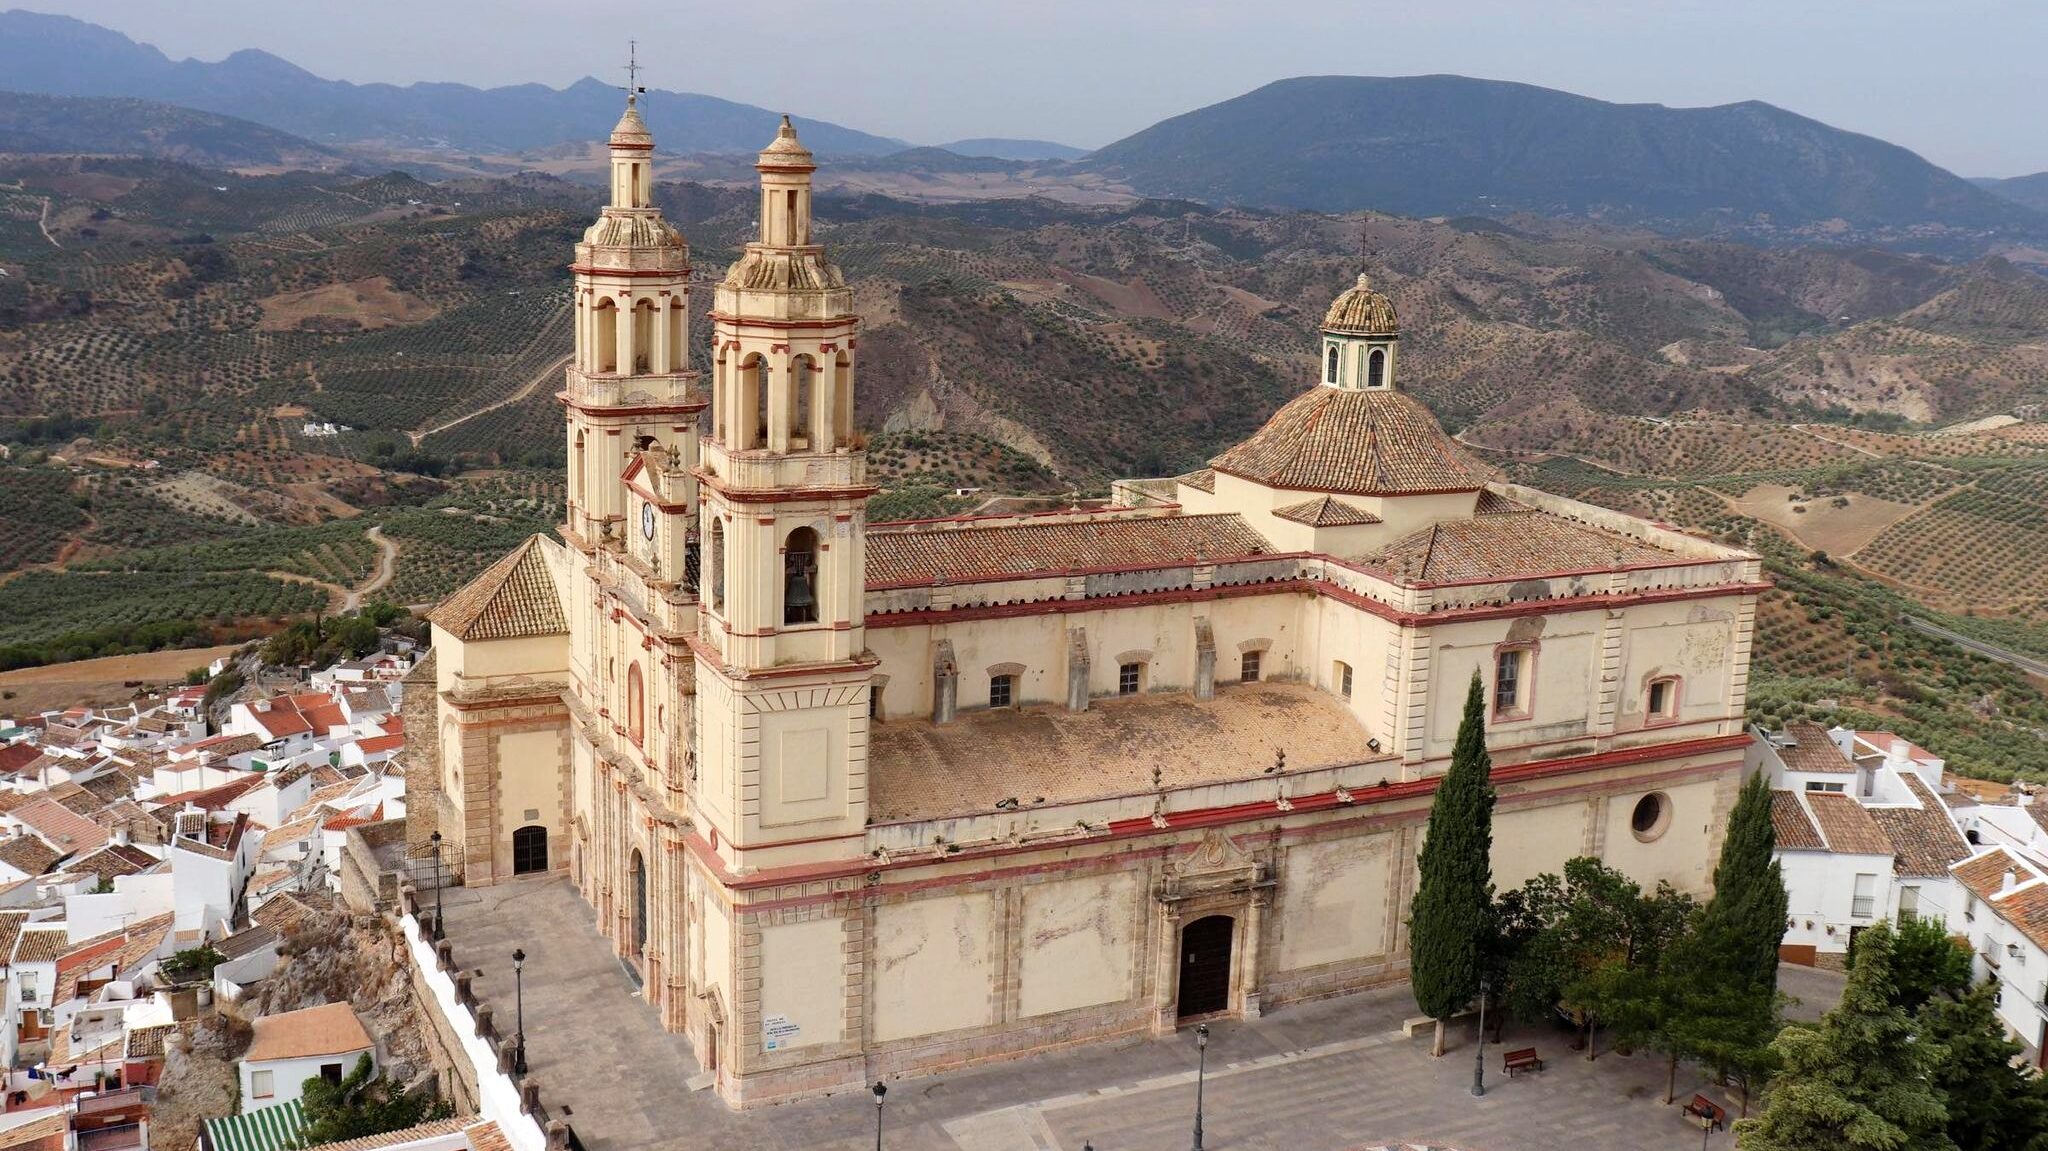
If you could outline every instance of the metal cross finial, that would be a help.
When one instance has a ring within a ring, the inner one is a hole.
[[[639,94],[644,94],[646,88],[637,84],[637,73],[642,69],[637,63],[637,40],[629,40],[629,63],[625,68],[629,75],[629,82],[626,87],[629,97],[629,103],[633,102]]]

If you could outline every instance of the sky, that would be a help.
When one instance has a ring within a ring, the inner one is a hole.
[[[1965,176],[2009,176],[2048,169],[2048,4],[2037,0],[1609,0],[853,0],[576,2],[557,0],[20,0],[25,7],[77,16],[155,45],[173,58],[217,59],[239,48],[262,48],[325,77],[362,82],[454,81],[484,86],[538,81],[560,87],[588,74],[623,84],[628,38],[638,38],[646,85],[726,97],[924,144],[981,136],[1044,138],[1089,148],[1283,77],[1321,74],[1410,75],[1444,72],[1533,83],[1607,100],[1693,106],[1756,99],[1905,146]]]

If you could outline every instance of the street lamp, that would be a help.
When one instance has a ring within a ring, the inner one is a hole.
[[[441,852],[442,834],[436,829],[430,836],[434,854],[436,879],[435,888],[435,920],[432,938],[437,941],[444,939],[442,893],[442,857]]]
[[[882,1151],[883,1110],[887,1088],[879,1079],[872,1085],[871,1090],[876,1108],[876,1132],[875,1143],[876,1151]]]
[[[1209,1029],[1205,1023],[1197,1026],[1195,1033],[1198,1052],[1198,1072],[1196,1109],[1193,1130],[1192,1151],[1203,1151],[1203,1094],[1205,1082],[1206,1049],[1209,1039]]]
[[[1482,975],[1479,985],[1479,1018],[1478,1041],[1475,1048],[1475,1059],[1474,1078],[1471,1093],[1474,1097],[1483,1097],[1486,1092],[1484,1077],[1485,1012],[1490,986],[1489,979]]]
[[[526,1048],[523,1024],[523,964],[526,957],[523,949],[515,948],[512,957],[515,974],[516,1038],[513,1069],[516,1075],[523,1077],[527,1074]]]

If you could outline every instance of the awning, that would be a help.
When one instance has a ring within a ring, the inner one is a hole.
[[[205,1151],[278,1151],[295,1145],[304,1123],[301,1101],[295,1101],[259,1108],[245,1113],[206,1121],[203,1128]]]

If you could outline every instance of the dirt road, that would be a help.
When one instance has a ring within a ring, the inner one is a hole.
[[[382,533],[381,526],[371,526],[365,535],[381,548],[378,566],[371,579],[346,593],[343,611],[357,611],[365,596],[382,589],[390,583],[395,574],[395,566],[399,553],[398,545]]]

